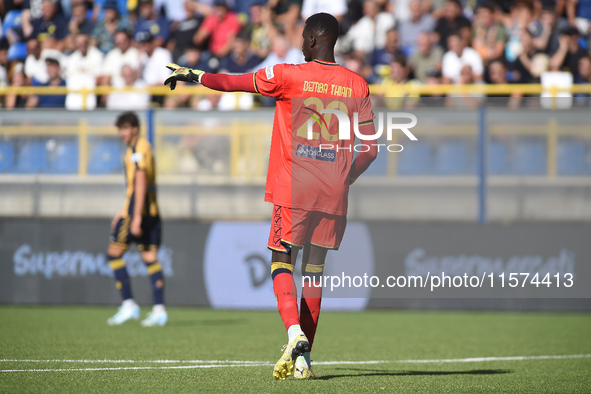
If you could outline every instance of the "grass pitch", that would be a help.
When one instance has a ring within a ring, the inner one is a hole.
[[[115,308],[95,307],[19,307],[3,306],[0,312],[0,392],[172,392],[275,392],[279,393],[312,392],[491,393],[591,393],[591,314],[442,312],[371,311],[360,313],[322,313],[312,358],[317,363],[314,369],[322,378],[314,381],[273,381],[272,366],[281,354],[281,346],[286,340],[285,331],[277,312],[217,311],[206,309],[169,308],[170,324],[162,328],[144,328],[134,321],[119,327],[108,327],[105,320],[115,312]],[[502,357],[547,356],[553,355],[588,355],[580,358],[522,359],[507,360]],[[493,357],[502,359],[461,361],[455,359]],[[411,360],[432,360],[420,364]],[[350,365],[335,362],[353,361]]]

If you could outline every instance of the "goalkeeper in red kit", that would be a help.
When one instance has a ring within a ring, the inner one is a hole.
[[[368,86],[361,76],[335,63],[334,49],[339,33],[339,23],[331,14],[319,13],[307,19],[303,33],[303,53],[307,63],[298,65],[279,64],[261,69],[254,73],[239,75],[211,74],[170,64],[166,66],[174,72],[165,82],[174,90],[177,81],[199,83],[211,89],[227,92],[238,91],[256,93],[276,98],[276,105],[265,194],[265,200],[274,204],[273,216],[268,245],[272,252],[272,271],[273,287],[279,311],[288,334],[288,342],[281,357],[274,367],[273,375],[274,379],[284,379],[293,372],[294,378],[305,379],[316,377],[311,368],[310,355],[317,327],[322,295],[322,286],[315,287],[323,273],[325,259],[328,249],[338,249],[345,230],[349,185],[366,170],[377,155],[377,145],[372,145],[353,160],[354,127],[350,127],[348,138],[338,138],[343,135],[333,113],[338,110],[353,118],[354,112],[358,133],[370,136],[375,134]],[[302,272],[304,279],[299,313],[293,273],[298,252],[303,249]]]

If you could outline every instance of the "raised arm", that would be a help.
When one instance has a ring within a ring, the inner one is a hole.
[[[207,73],[200,70],[192,69],[181,67],[173,63],[171,63],[165,66],[174,72],[168,77],[164,83],[165,85],[170,84],[171,90],[175,89],[177,81],[181,81],[193,83],[199,83],[213,90],[228,92],[235,92],[237,91],[253,93],[258,93],[255,83],[254,74],[252,73],[241,75],[215,74]]]

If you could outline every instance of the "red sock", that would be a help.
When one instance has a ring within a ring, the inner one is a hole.
[[[297,291],[292,273],[291,264],[283,263],[272,263],[272,269],[273,287],[277,303],[277,307],[286,329],[295,324],[301,324],[298,316],[297,295]]]
[[[310,350],[311,351],[317,327],[321,305],[322,287],[314,287],[311,281],[306,281],[303,285],[301,303],[301,308],[300,321],[301,327],[309,342]]]

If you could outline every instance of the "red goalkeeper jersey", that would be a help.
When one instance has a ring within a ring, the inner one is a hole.
[[[347,212],[349,184],[349,174],[353,158],[355,138],[353,131],[354,113],[358,114],[358,126],[372,122],[375,117],[371,108],[368,85],[361,76],[335,63],[315,60],[304,64],[296,65],[279,64],[261,69],[254,74],[255,89],[263,95],[277,98],[276,105],[269,163],[266,183],[265,200],[281,206],[322,212],[344,216]],[[349,139],[339,139],[339,123],[336,114],[322,113],[323,109],[337,109],[347,114],[350,120]]]

